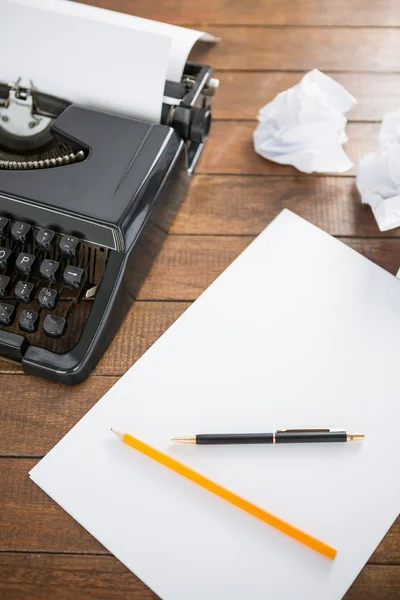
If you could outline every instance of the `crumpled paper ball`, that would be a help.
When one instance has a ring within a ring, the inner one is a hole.
[[[259,111],[258,119],[259,123],[253,134],[254,150],[263,157],[278,163],[292,165],[299,170],[307,173],[318,172],[342,173],[351,168],[352,164],[342,146],[348,139],[345,132],[347,120],[345,115],[357,101],[343,86],[318,70],[314,69],[305,75],[298,84],[279,94]]]
[[[361,196],[362,202],[371,206],[380,231],[385,231],[400,226],[400,111],[387,115],[382,122],[379,141],[381,146],[377,152],[369,154],[359,160],[356,184]]]

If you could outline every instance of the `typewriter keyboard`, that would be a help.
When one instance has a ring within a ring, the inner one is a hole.
[[[0,329],[25,335],[31,344],[59,353],[69,351],[80,338],[91,308],[96,292],[104,273],[108,255],[108,249],[87,243],[68,233],[62,234],[46,229],[40,229],[23,222],[13,221],[0,215]]]

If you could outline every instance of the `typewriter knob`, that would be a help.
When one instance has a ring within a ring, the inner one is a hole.
[[[208,81],[203,90],[203,94],[206,96],[214,96],[219,86],[220,82],[218,79],[211,77]]]
[[[201,143],[205,141],[210,129],[212,117],[210,109],[195,107],[179,106],[175,108],[173,120],[173,125],[178,134],[185,140],[197,143]]]
[[[175,129],[178,134],[186,141],[189,139],[190,124],[191,114],[191,108],[184,106],[177,106],[174,110],[173,114],[172,125]]]
[[[197,143],[203,143],[207,137],[211,126],[212,117],[211,112],[209,109],[193,107],[191,113],[190,140]]]

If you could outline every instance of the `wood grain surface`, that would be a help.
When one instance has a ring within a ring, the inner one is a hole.
[[[221,83],[214,101],[213,119],[224,120],[256,120],[259,109],[274,98],[277,94],[297,84],[304,75],[304,71],[287,72],[277,71],[238,72],[230,71],[218,71],[218,77]],[[395,73],[360,73],[330,72],[325,70],[326,74],[331,75],[357,99],[357,103],[349,112],[347,116],[350,121],[381,121],[384,115],[399,108],[400,86],[400,77]]]
[[[335,0],[268,0],[201,0],[165,0],[154,7],[154,3],[148,0],[119,0],[114,2],[109,0],[85,0],[85,3],[105,8],[117,10],[142,17],[183,25],[276,25],[291,26],[295,25],[340,26],[385,26],[389,27],[400,26],[400,14],[397,0]]]
[[[252,134],[256,125],[256,121],[233,121],[215,121],[213,127],[213,134],[210,138],[198,166],[198,173],[206,174],[257,175],[295,175],[299,172],[292,166],[281,165],[264,159],[260,155],[255,155],[252,138]],[[347,130],[349,140],[344,146],[347,153],[355,164],[354,168],[347,172],[346,177],[355,175],[357,162],[363,155],[378,150],[379,123],[356,123],[348,123]]]
[[[358,158],[377,148],[380,121],[387,112],[400,109],[400,13],[398,0],[202,0],[87,0],[90,4],[182,25],[190,25],[220,35],[223,41],[212,47],[196,47],[193,58],[214,65],[221,84],[214,102],[214,122],[210,138],[192,181],[190,191],[138,299],[111,346],[90,378],[73,389],[24,376],[19,366],[0,361],[0,600],[119,600],[154,600],[156,596],[67,514],[29,480],[28,471],[85,414],[283,208],[289,208],[336,237],[394,274],[400,265],[400,229],[380,233],[369,207],[361,205],[354,178]],[[297,83],[307,70],[320,67],[347,88],[359,102],[350,112],[346,150],[356,166],[344,175],[306,175],[288,167],[269,162],[254,154],[252,140],[258,109],[283,90]],[[345,600],[400,600],[400,518],[392,527],[346,595]]]
[[[356,28],[350,30],[346,27],[325,28],[307,27],[269,27],[256,25],[251,27],[219,25],[206,28],[208,32],[221,37],[223,41],[214,45],[197,45],[193,53],[194,59],[203,61],[213,65],[216,69],[238,71],[279,70],[285,71],[318,69],[333,71],[370,71],[386,72],[399,70],[400,28]]]
[[[3,577],[0,581],[0,597],[4,600],[40,600],[44,599],[63,600],[69,597],[105,600],[124,600],[135,598],[142,600],[156,600],[157,596],[147,588],[119,562],[108,556],[96,556],[70,555],[59,555],[35,553],[13,553],[5,552],[0,555],[0,571]],[[360,575],[347,595],[345,600],[357,600],[361,598],[372,600],[399,600],[398,592],[400,581],[398,569],[392,566],[367,565]],[[90,572],[88,568],[89,559],[91,567]],[[3,580],[8,582],[5,587]]]

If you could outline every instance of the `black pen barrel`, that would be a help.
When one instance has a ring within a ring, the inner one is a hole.
[[[275,443],[313,443],[336,442],[347,442],[347,433],[344,431],[318,432],[289,432],[277,432],[275,435]]]
[[[270,444],[274,443],[274,433],[251,433],[249,434],[200,434],[196,435],[196,444],[209,445],[246,444]]]
[[[231,434],[200,434],[196,435],[196,444],[203,445],[256,444],[314,443],[347,442],[347,433],[343,431],[318,432],[304,431],[284,431],[286,432],[268,433],[253,433]]]

